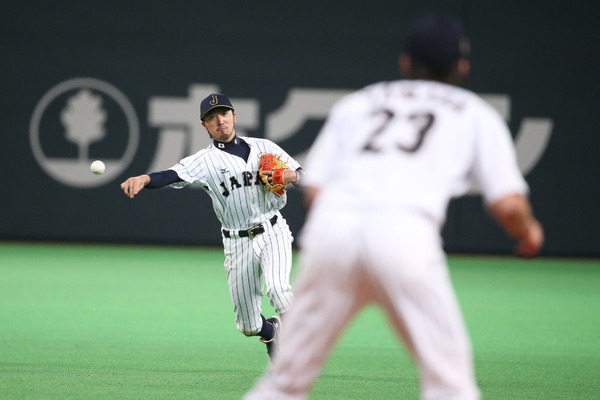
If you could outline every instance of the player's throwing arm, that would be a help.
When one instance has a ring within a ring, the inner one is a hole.
[[[127,197],[132,198],[140,192],[150,181],[150,177],[147,175],[142,175],[138,176],[129,178],[121,184],[121,188],[124,192]]]

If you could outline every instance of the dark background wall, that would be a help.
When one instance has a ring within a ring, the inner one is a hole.
[[[597,23],[600,7],[594,1],[457,1],[282,2],[116,1],[21,1],[3,5],[0,15],[2,61],[0,65],[1,98],[0,141],[2,192],[0,199],[0,239],[220,245],[219,225],[207,195],[196,189],[144,191],[136,200],[126,199],[118,185],[129,176],[168,166],[208,142],[197,121],[198,100],[213,89],[228,94],[237,106],[239,132],[253,136],[272,138],[299,159],[312,142],[333,99],[376,81],[398,79],[397,56],[402,49],[401,34],[411,19],[428,11],[445,11],[462,17],[472,41],[472,75],[466,86],[499,106],[513,132],[536,214],[547,229],[546,255],[600,256],[598,225],[600,218],[598,111],[600,29]],[[478,195],[472,195],[452,202],[443,235],[449,252],[508,253],[513,246],[486,213]],[[284,214],[296,234],[305,219],[299,191],[292,190]],[[88,171],[90,161],[104,159],[108,167],[105,175],[95,176]],[[88,137],[81,127],[88,121],[102,121],[97,138]],[[76,123],[68,127],[69,103]],[[79,94],[85,101],[72,104]]]

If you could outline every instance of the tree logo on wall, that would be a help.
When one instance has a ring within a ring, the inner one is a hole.
[[[133,106],[122,92],[107,82],[91,78],[76,78],[61,83],[49,90],[41,99],[36,106],[30,122],[30,143],[35,159],[44,171],[54,179],[66,185],[81,188],[95,187],[108,183],[126,169],[134,157],[139,141],[139,122]],[[92,176],[89,171],[89,164],[96,159],[102,159],[106,165],[106,171],[103,175]]]

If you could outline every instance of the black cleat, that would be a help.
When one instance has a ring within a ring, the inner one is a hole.
[[[262,338],[259,338],[260,341],[266,344],[268,355],[272,361],[274,355],[276,346],[277,346],[278,338],[281,322],[280,317],[274,316],[265,320],[274,327],[274,336],[268,341]]]

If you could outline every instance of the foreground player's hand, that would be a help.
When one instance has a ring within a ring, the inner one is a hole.
[[[150,181],[150,177],[147,175],[142,175],[135,177],[131,177],[125,181],[120,185],[121,188],[124,192],[127,197],[132,198],[140,192]]]
[[[526,235],[522,238],[520,240],[517,247],[516,256],[524,258],[532,258],[536,256],[542,248],[544,241],[544,234],[543,229],[540,223],[535,219],[530,225]]]

